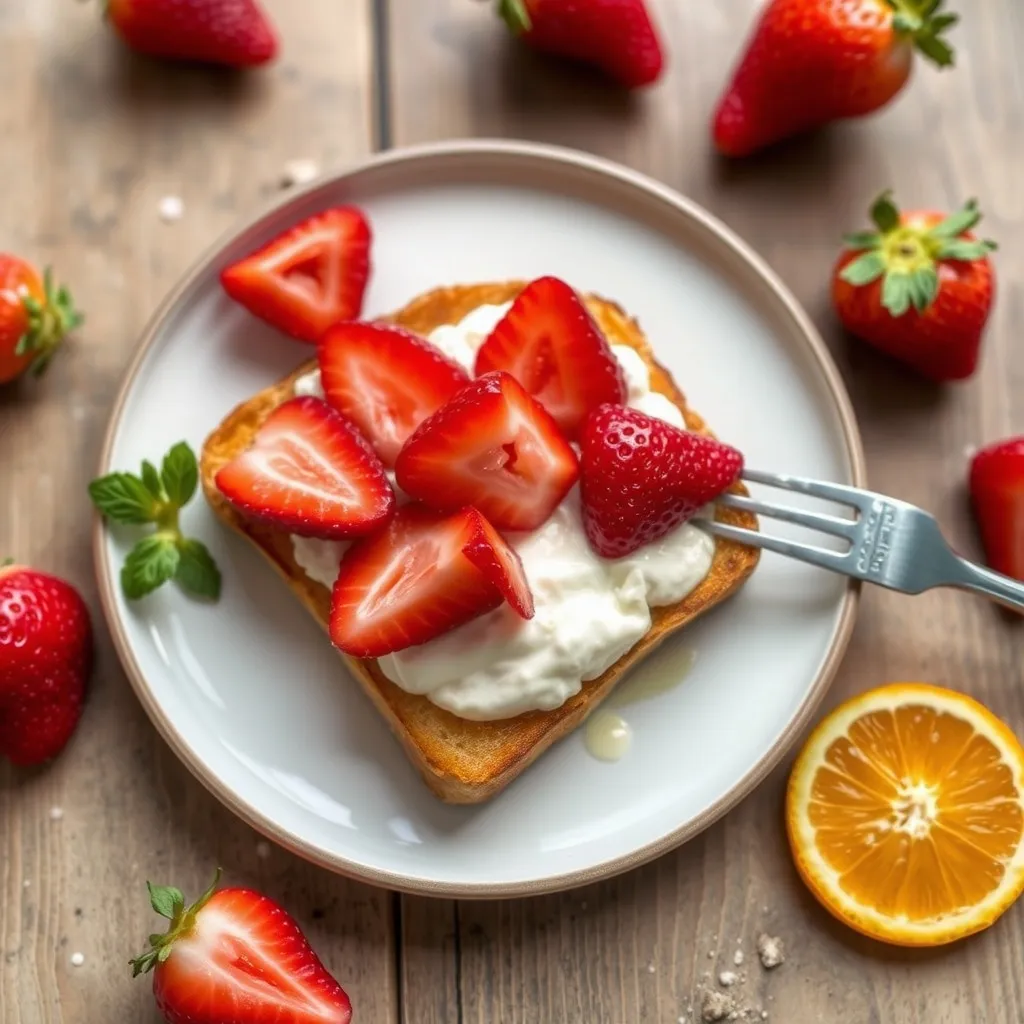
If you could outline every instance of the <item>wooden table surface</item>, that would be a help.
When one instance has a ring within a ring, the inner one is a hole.
[[[273,69],[243,77],[156,67],[127,55],[100,25],[97,5],[60,0],[0,0],[0,247],[55,265],[89,315],[87,324],[41,382],[0,390],[0,552],[66,575],[83,589],[95,612],[101,658],[87,710],[70,748],[49,768],[27,773],[0,766],[0,1018],[4,1024],[157,1022],[147,983],[130,981],[126,964],[154,923],[143,895],[144,879],[171,880],[196,893],[216,862],[287,904],[351,995],[361,1023],[565,1022],[672,1024],[698,1002],[709,972],[730,967],[738,939],[747,961],[737,1003],[786,1024],[1024,1022],[1024,903],[985,934],[948,950],[911,955],[873,946],[833,923],[799,884],[786,853],[780,814],[785,767],[705,835],[647,867],[588,889],[518,902],[451,902],[401,897],[336,877],[275,848],[268,851],[181,766],[150,725],[121,671],[100,617],[89,546],[90,513],[85,494],[113,396],[147,317],[181,273],[213,239],[276,191],[284,162],[302,156],[334,170],[378,148],[459,136],[505,136],[561,143],[592,151],[654,175],[710,209],[760,250],[809,310],[834,351],[861,420],[872,486],[932,509],[963,551],[978,553],[961,486],[969,447],[1024,428],[1024,183],[1024,11],[1019,0],[962,0],[958,69],[942,74],[921,66],[908,92],[886,112],[737,166],[721,166],[709,153],[707,118],[758,0],[663,0],[654,4],[672,59],[665,82],[645,95],[628,100],[583,75],[550,66],[508,46],[487,4],[455,0],[265,0],[283,36],[283,56]],[[999,240],[999,295],[981,370],[972,382],[943,390],[923,385],[840,336],[828,308],[826,271],[844,229],[861,226],[869,199],[889,184],[906,204],[952,207],[974,194],[986,213],[986,232]],[[966,689],[1024,733],[1024,632],[982,601],[946,592],[910,599],[869,590],[864,597],[853,643],[828,702],[888,680],[915,679]],[[788,960],[770,974],[757,967],[752,944],[761,930],[783,937]],[[156,206],[169,193],[185,199],[184,219],[164,225]]]

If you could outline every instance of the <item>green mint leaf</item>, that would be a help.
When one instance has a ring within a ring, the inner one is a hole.
[[[865,253],[845,266],[839,276],[852,285],[859,287],[870,283],[876,280],[884,274],[886,268],[885,259],[881,252],[875,251],[870,251]]]
[[[976,260],[982,259],[995,249],[994,244],[983,241],[970,241],[962,239],[953,239],[943,242],[938,251],[938,258],[970,262]]]
[[[92,481],[88,488],[91,499],[96,508],[110,519],[120,523],[131,524],[149,523],[155,520],[157,510],[154,498],[142,480],[128,473],[113,473]]]
[[[846,246],[854,250],[871,249],[880,246],[881,242],[881,236],[876,232],[858,232],[848,234],[843,236],[843,240]]]
[[[923,313],[934,301],[939,289],[939,280],[937,271],[933,265],[916,270],[910,277],[911,301],[914,307],[919,313]]]
[[[147,887],[149,892],[151,905],[155,912],[169,919],[173,919],[180,910],[184,908],[184,897],[180,890],[174,887],[154,886],[147,881]],[[157,940],[163,936],[156,936]],[[153,936],[150,937],[152,943]]]
[[[144,460],[141,467],[141,478],[144,485],[156,501],[163,501],[165,497],[159,473],[154,465],[147,460]]]
[[[137,543],[127,557],[121,572],[121,581],[124,594],[130,600],[137,600],[152,592],[175,575],[180,559],[178,550],[173,540],[159,534],[155,534],[143,538]]]
[[[196,458],[192,450],[186,442],[180,442],[170,449],[162,462],[161,477],[164,489],[170,502],[180,508],[186,505],[194,495],[198,484],[198,470]]]
[[[905,314],[910,308],[912,300],[912,290],[910,274],[890,272],[886,275],[882,292],[882,303],[892,316],[897,318]]]
[[[930,229],[929,233],[933,238],[946,239],[953,239],[974,227],[981,219],[981,214],[977,207],[976,200],[972,199],[967,202],[963,208],[947,217],[937,225]]]
[[[178,543],[180,558],[175,576],[176,581],[184,588],[193,594],[216,601],[220,595],[222,579],[221,574],[214,560],[207,549],[199,540],[185,539]]]
[[[899,211],[891,197],[891,192],[886,191],[876,200],[871,209],[870,215],[873,222],[881,233],[886,234],[899,226],[900,218]]]

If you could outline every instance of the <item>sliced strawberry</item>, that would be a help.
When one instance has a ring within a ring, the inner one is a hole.
[[[323,387],[328,402],[351,419],[371,442],[386,466],[392,467],[403,444],[418,426],[471,379],[465,370],[424,339],[398,328],[376,323],[349,322],[337,325],[326,334],[318,352]]]
[[[584,527],[591,546],[602,557],[619,558],[657,540],[694,515],[699,509],[725,491],[738,477],[744,464],[740,452],[711,438],[686,431],[627,407],[608,405],[597,409],[587,420],[581,441],[581,496]]]
[[[516,600],[520,614],[525,607],[532,611],[532,600],[518,558],[477,510],[468,507],[452,515],[437,514],[415,504],[401,508],[385,530],[352,546],[342,560],[332,596],[330,636],[337,648],[354,657],[373,658],[426,642],[498,607],[507,593]]]
[[[362,536],[383,525],[394,511],[395,497],[379,459],[352,424],[323,400],[305,395],[288,401],[275,409],[259,429],[251,447],[220,469],[216,476],[216,486],[232,504],[249,517],[264,520],[298,535],[328,539]]]
[[[153,971],[153,991],[158,1011],[169,1024],[349,1024],[352,1015],[349,997],[327,970],[305,938],[295,920],[277,903],[256,891],[243,888],[216,889],[217,881],[194,905],[186,907],[181,891],[172,887],[149,886],[151,905],[156,912],[169,919],[167,933],[150,935],[150,948],[131,961],[134,976]]]
[[[255,315],[295,338],[316,344],[328,328],[337,322],[359,317],[370,270],[371,229],[362,212],[354,207],[337,207],[319,213],[301,222],[249,256],[225,268],[221,274],[222,285],[229,295]]]
[[[971,496],[988,563],[995,570],[1019,580],[1024,580],[1024,435],[990,445],[978,452],[972,460],[969,483]]]
[[[520,294],[477,353],[475,371],[478,376],[493,370],[506,370],[551,413],[568,438],[576,439],[588,412],[604,403],[625,403],[627,396],[627,386],[623,372],[608,343],[577,294],[565,282],[553,277],[543,277],[532,282]]]
[[[449,510],[472,504],[498,529],[533,530],[547,520],[575,483],[578,473],[578,458],[551,416],[508,372],[489,373],[471,382],[420,426],[399,454],[395,467],[397,482],[406,493],[433,508]]]

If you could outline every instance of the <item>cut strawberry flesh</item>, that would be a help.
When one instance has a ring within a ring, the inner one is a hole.
[[[1024,580],[1024,435],[987,446],[973,457],[970,472],[970,491],[988,564],[997,571],[1020,580]]]
[[[312,343],[318,342],[328,328],[337,322],[358,317],[370,271],[371,232],[365,217],[355,207],[337,207],[308,218],[251,255],[222,270],[221,282],[228,294],[255,315],[295,338]]]
[[[259,428],[251,447],[222,468],[216,476],[217,487],[233,505],[249,517],[267,521],[298,535],[328,539],[361,536],[376,530],[387,521],[395,508],[395,497],[379,459],[351,423],[320,399],[303,395],[280,405]]]
[[[328,402],[351,419],[370,441],[386,466],[392,467],[401,447],[418,426],[470,380],[465,370],[424,339],[402,329],[374,323],[351,322],[338,325],[326,333],[318,352],[323,387]]]
[[[532,598],[517,556],[478,511],[469,507],[451,515],[438,514],[415,504],[400,509],[385,530],[352,546],[343,558],[332,596],[330,632],[334,645],[353,657],[374,658],[429,641],[498,607],[509,594],[519,612],[532,611]]]
[[[569,286],[557,278],[545,277],[534,281],[523,290],[478,352],[474,371],[478,376],[497,369],[507,371],[550,412],[568,438],[576,439],[588,413],[601,404],[626,402],[627,390],[624,374],[609,345],[581,300]]]
[[[474,380],[420,426],[401,451],[395,467],[398,484],[406,493],[437,509],[449,510],[472,504],[498,529],[533,530],[546,521],[574,484],[578,474],[578,458],[552,418],[508,373],[494,372]]]

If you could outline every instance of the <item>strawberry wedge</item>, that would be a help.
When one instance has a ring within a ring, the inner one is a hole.
[[[452,515],[437,514],[415,504],[401,508],[383,531],[352,546],[342,560],[332,595],[330,637],[337,648],[353,657],[374,658],[429,641],[496,608],[506,599],[525,618],[533,615],[533,599],[518,556],[476,509],[466,508]]]
[[[494,370],[506,370],[549,411],[568,438],[576,440],[588,413],[603,403],[626,403],[627,389],[624,374],[608,343],[580,299],[570,286],[555,277],[544,277],[531,282],[520,294],[478,352],[475,367],[477,377]]]
[[[370,271],[371,230],[363,214],[354,207],[336,207],[310,217],[279,236],[258,251],[224,269],[221,274],[221,283],[228,295],[258,317],[298,340],[315,344],[332,324],[359,316]]]
[[[374,323],[351,322],[338,325],[328,331],[317,353],[327,402],[352,420],[369,440],[386,466],[391,467],[403,444],[418,426],[470,380],[465,370],[424,339],[402,329]]]
[[[400,452],[395,466],[397,483],[408,494],[441,511],[473,505],[498,529],[533,530],[545,522],[570,490],[578,476],[578,458],[551,415],[508,373],[494,371],[474,380],[420,426]]]
[[[326,539],[362,536],[381,527],[395,511],[395,496],[379,459],[351,423],[321,399],[307,396],[290,399],[277,408],[260,427],[250,448],[220,469],[215,480],[218,489],[244,516],[269,522],[298,535]]]

